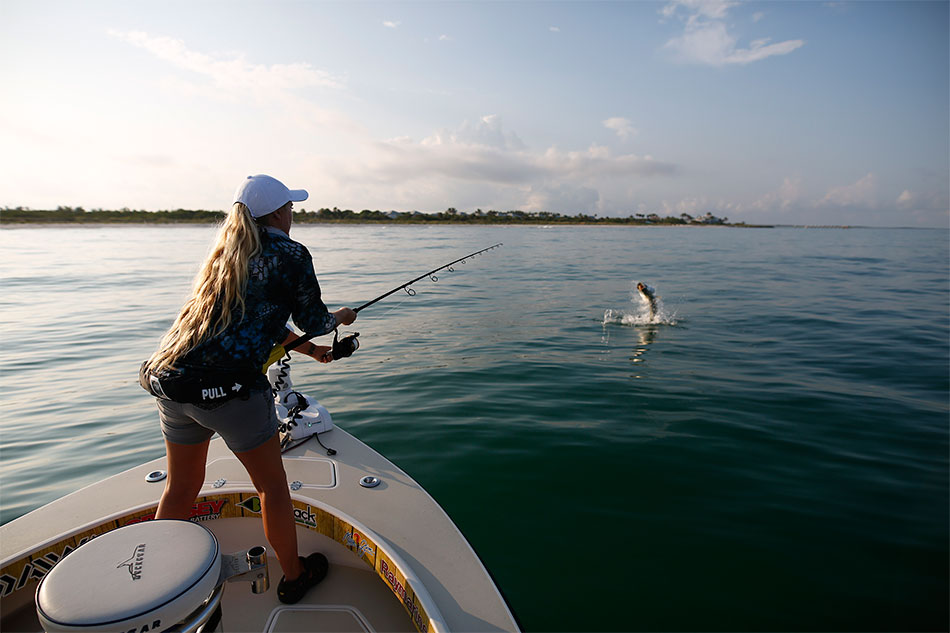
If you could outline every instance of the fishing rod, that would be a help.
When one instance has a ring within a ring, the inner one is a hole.
[[[416,292],[411,288],[412,284],[428,277],[432,282],[438,282],[438,277],[434,274],[446,268],[450,272],[454,272],[454,265],[460,263],[466,263],[468,259],[502,246],[502,242],[493,245],[452,261],[419,276],[355,308],[354,312],[358,313],[362,310],[373,305],[399,291],[404,290],[410,296],[415,296]],[[348,357],[358,349],[359,343],[357,339],[359,333],[350,334],[342,339],[338,339],[338,332],[334,329],[334,340],[332,346],[333,359]],[[318,334],[306,334],[285,345],[276,345],[272,351],[264,369],[278,360],[286,353],[315,337]]]
[[[465,263],[467,259],[472,258],[480,254],[498,247],[502,246],[502,242],[478,251],[448,263],[421,275],[410,281],[405,283],[354,309],[354,312],[358,312],[399,291],[405,289],[409,296],[414,296],[416,293],[410,286],[414,283],[428,277],[434,282],[438,282],[438,278],[433,274],[447,268],[449,272],[454,272],[453,265],[459,263]]]

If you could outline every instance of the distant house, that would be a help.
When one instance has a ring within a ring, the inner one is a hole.
[[[708,212],[705,215],[696,217],[691,220],[691,223],[698,224],[723,224],[724,220],[715,216]]]
[[[395,220],[399,218],[400,214],[400,213],[394,210],[385,213],[384,215],[391,220]]]

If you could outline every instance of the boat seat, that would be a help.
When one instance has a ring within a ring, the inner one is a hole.
[[[142,633],[166,629],[184,620],[203,605],[217,586],[221,569],[221,558],[217,540],[211,532],[198,524],[179,520],[152,520],[125,526],[98,536],[63,558],[41,581],[36,594],[37,612],[45,631],[106,631]]]

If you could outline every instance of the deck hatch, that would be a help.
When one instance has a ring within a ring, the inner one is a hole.
[[[349,606],[319,605],[300,605],[302,606],[286,607],[275,609],[264,628],[265,633],[297,633],[317,631],[333,631],[341,633],[370,633],[375,632],[361,612]]]

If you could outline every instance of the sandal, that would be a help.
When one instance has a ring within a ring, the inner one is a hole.
[[[314,553],[307,557],[298,557],[305,571],[295,580],[289,581],[282,576],[277,589],[277,594],[280,601],[286,604],[293,604],[302,599],[308,590],[322,581],[327,576],[329,563],[326,557],[320,553]]]

